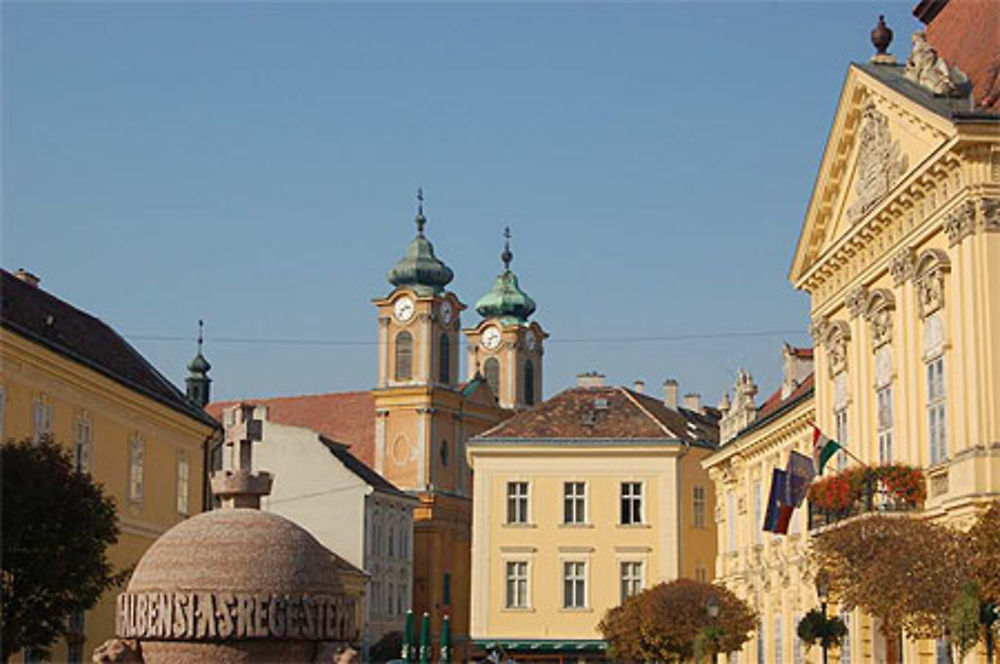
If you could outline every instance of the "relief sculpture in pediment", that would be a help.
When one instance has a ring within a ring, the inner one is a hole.
[[[876,110],[874,103],[869,101],[863,111],[862,127],[858,139],[860,144],[857,162],[857,174],[854,188],[856,197],[847,210],[847,217],[851,223],[855,223],[884,196],[906,171],[909,159],[903,154],[898,140],[894,141],[890,135],[888,118]]]

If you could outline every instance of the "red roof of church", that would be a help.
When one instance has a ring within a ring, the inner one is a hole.
[[[251,398],[210,403],[205,409],[218,420],[226,407],[243,402],[268,407],[268,420],[276,423],[309,428],[339,442],[348,444],[352,455],[370,467],[374,467],[374,445],[375,411],[373,395],[367,390],[335,393],[255,399]]]

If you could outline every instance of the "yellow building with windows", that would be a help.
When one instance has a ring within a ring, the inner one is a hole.
[[[22,270],[15,275],[1,270],[3,311],[0,350],[0,422],[3,440],[48,437],[71,449],[78,466],[92,475],[117,504],[121,534],[108,555],[116,571],[133,566],[157,536],[188,516],[203,511],[205,458],[208,440],[216,434],[218,425],[200,409],[204,401],[194,401],[178,390],[107,324],[40,289],[38,279]],[[94,648],[113,636],[114,592],[109,590],[90,611],[69,620],[74,637],[54,648],[52,661],[88,662]],[[187,393],[208,400],[208,365],[199,352],[192,364]]]
[[[523,660],[567,662],[603,659],[606,646],[597,627],[605,612],[644,588],[683,576],[710,581],[715,553],[715,534],[711,517],[715,508],[711,483],[700,462],[714,450],[718,434],[716,410],[702,408],[693,395],[684,407],[676,403],[676,383],[668,381],[665,401],[626,388],[605,386],[601,375],[584,374],[577,388],[569,389],[470,440],[467,453],[475,478],[473,500],[471,636],[478,647]]]

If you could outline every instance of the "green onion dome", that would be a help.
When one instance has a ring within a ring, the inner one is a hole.
[[[505,249],[501,256],[504,263],[504,271],[495,280],[492,289],[477,302],[475,307],[477,312],[484,318],[501,317],[513,318],[523,322],[535,311],[536,305],[532,298],[519,288],[517,277],[510,269],[510,264],[513,258],[509,245],[510,230],[505,228]]]
[[[411,286],[421,290],[428,289],[433,292],[440,292],[453,278],[453,271],[434,255],[433,244],[424,236],[423,229],[426,222],[422,208],[422,195],[417,196],[421,201],[416,219],[417,235],[408,247],[406,253],[389,271],[387,277],[389,282],[395,286]]]

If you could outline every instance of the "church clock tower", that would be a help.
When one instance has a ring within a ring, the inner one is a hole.
[[[491,290],[476,303],[476,311],[484,318],[476,327],[464,330],[467,337],[469,373],[470,378],[480,374],[484,377],[501,407],[507,409],[520,409],[529,408],[542,399],[542,369],[543,341],[548,336],[537,322],[527,320],[536,309],[535,302],[519,288],[517,277],[509,268],[513,258],[509,243],[510,229],[505,228],[505,248],[501,256],[505,270],[497,277]]]

